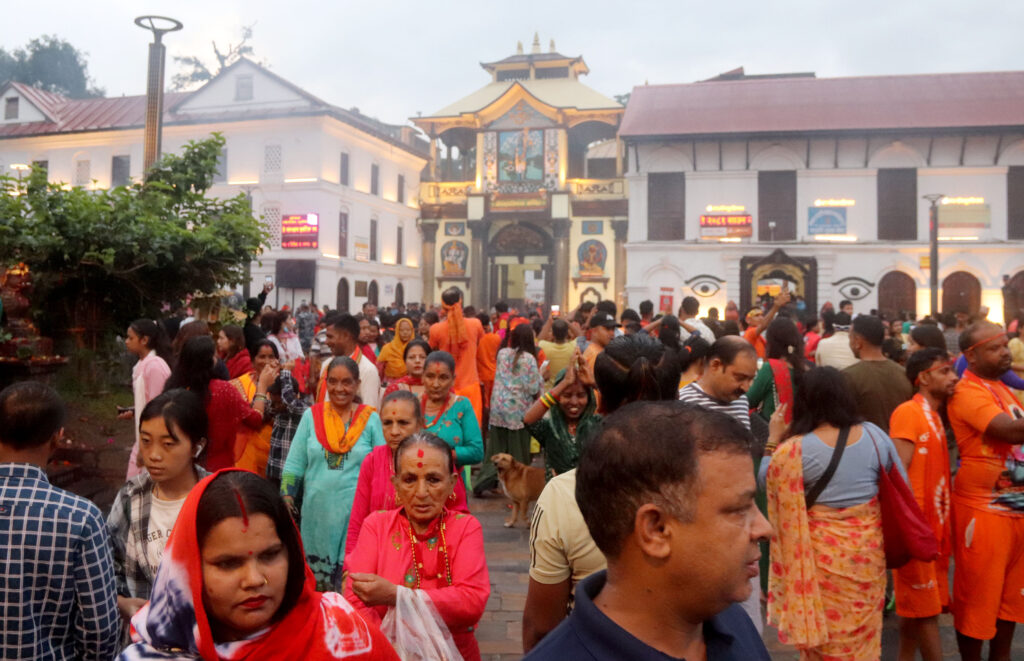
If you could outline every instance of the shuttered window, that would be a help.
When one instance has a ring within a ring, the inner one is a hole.
[[[1012,166],[1008,168],[1007,181],[1008,213],[1008,239],[1015,240],[1024,240],[1024,166]]]
[[[913,241],[918,239],[917,222],[917,173],[915,168],[882,168],[877,171],[878,227],[878,240]]]
[[[685,173],[648,173],[648,226],[647,239],[653,241],[685,240]]]
[[[792,241],[797,239],[796,206],[796,171],[758,171],[758,241]]]

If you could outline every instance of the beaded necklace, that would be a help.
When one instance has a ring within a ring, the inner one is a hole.
[[[412,555],[412,561],[414,576],[414,589],[419,589],[421,584],[421,577],[420,572],[422,565],[417,559],[416,548],[417,540],[413,531],[412,525],[407,516],[408,526]],[[444,560],[445,572],[448,587],[452,585],[452,581],[450,565],[445,535],[445,528],[444,517],[447,511],[442,509],[439,531],[441,550]],[[439,580],[442,576],[438,574]]]

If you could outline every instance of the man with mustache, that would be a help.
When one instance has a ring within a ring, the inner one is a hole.
[[[746,394],[758,370],[756,349],[749,342],[738,336],[723,336],[713,343],[707,358],[707,365],[701,377],[679,390],[679,401],[705,409],[724,413],[741,424],[746,430],[750,431],[750,412]],[[740,604],[750,617],[759,633],[763,631],[763,624],[760,600],[761,592],[759,577],[755,576],[751,581],[751,595]]]
[[[754,440],[744,427],[725,415],[670,401],[630,403],[610,415],[585,449],[577,471],[575,496],[597,548],[606,556],[608,568],[584,579],[577,587],[574,612],[525,657],[526,661],[621,659],[705,659],[709,661],[768,661],[770,657],[757,631],[738,604],[751,594],[750,579],[758,574],[759,541],[771,535],[771,526],[756,507],[752,454]]]
[[[960,336],[959,345],[968,365],[949,402],[947,412],[957,442],[961,463],[953,486],[952,499],[954,581],[952,609],[960,654],[964,661],[981,661],[984,640],[989,640],[989,660],[1010,661],[1015,622],[1024,622],[1024,409],[1000,377],[1012,364],[1007,338],[1003,328],[985,321],[969,326]]]

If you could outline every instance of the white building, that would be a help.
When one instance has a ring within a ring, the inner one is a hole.
[[[177,152],[185,143],[220,132],[227,142],[212,196],[229,198],[242,192],[251,196],[254,211],[262,217],[272,237],[259,261],[253,263],[251,289],[258,292],[268,275],[278,284],[268,303],[294,306],[304,299],[352,311],[368,300],[382,304],[422,300],[418,196],[420,174],[427,161],[428,148],[411,127],[388,125],[351,110],[330,105],[262,67],[243,58],[193,93],[167,93],[164,104],[163,152]],[[142,177],[145,96],[73,100],[14,82],[0,88],[4,108],[0,124],[0,168],[10,174],[10,166],[37,163],[47,166],[50,180],[103,189]],[[289,247],[287,226],[311,227],[316,223],[315,247]]]
[[[763,293],[785,285],[805,298],[810,311],[828,301],[853,300],[856,311],[929,313],[929,193],[947,196],[938,206],[940,311],[991,307],[991,320],[1002,320],[1002,275],[1008,274],[1019,293],[1024,287],[1024,72],[953,74],[819,79],[810,74],[746,77],[740,69],[707,81],[690,84],[636,87],[633,91],[619,133],[628,153],[629,207],[626,296],[632,308],[645,298],[677,307],[684,296],[697,295],[704,309],[734,300],[744,311]]]

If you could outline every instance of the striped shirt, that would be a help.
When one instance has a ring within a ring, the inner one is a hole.
[[[4,559],[0,579],[0,659],[81,660],[87,661],[112,659],[118,651],[120,619],[116,604],[115,581],[107,530],[99,509],[89,501],[50,485],[44,472],[36,465],[0,462],[0,558]]]
[[[744,425],[745,429],[750,430],[750,419],[749,404],[745,394],[730,402],[720,400],[708,394],[694,381],[679,390],[679,401],[706,409],[720,412],[732,417]]]

